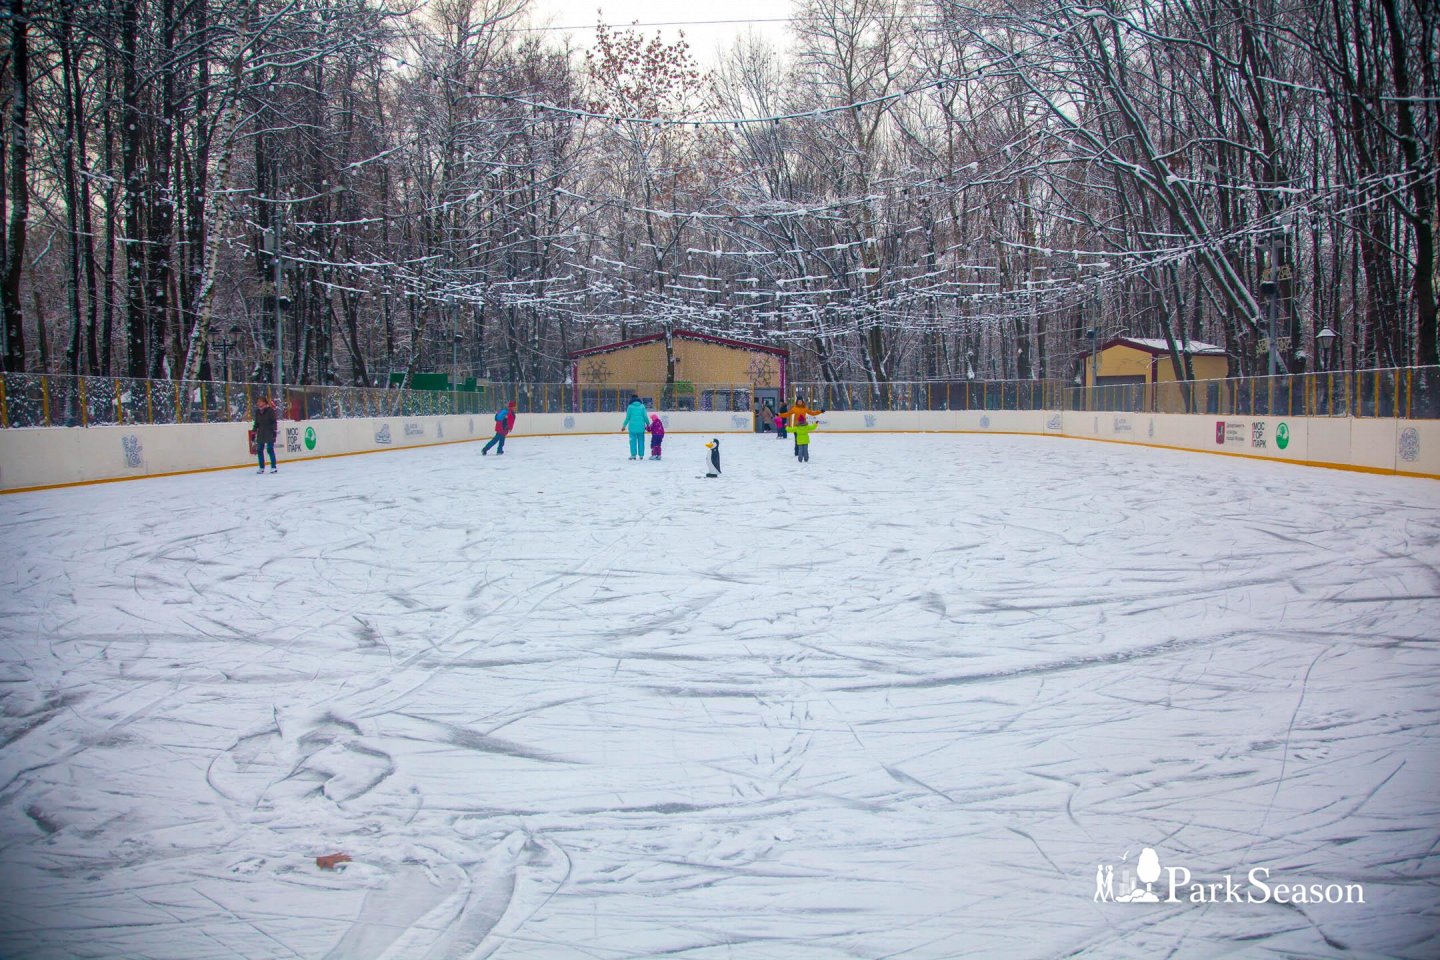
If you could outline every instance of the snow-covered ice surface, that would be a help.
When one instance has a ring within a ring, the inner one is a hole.
[[[1433,956],[1440,954],[1440,600],[1440,484],[1077,441],[1018,437],[825,435],[806,466],[770,436],[723,438],[725,477],[701,480],[701,438],[671,435],[663,463],[627,461],[625,438],[514,439],[501,459],[471,444],[285,465],[272,477],[237,471],[1,497],[0,696],[0,957],[17,958],[791,958]],[[1272,882],[1363,884],[1365,904],[1096,903],[1096,865],[1115,865],[1117,883],[1145,846],[1206,881],[1265,867]],[[317,870],[315,856],[345,852],[354,860],[340,871]]]

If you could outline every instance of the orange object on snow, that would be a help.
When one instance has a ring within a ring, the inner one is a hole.
[[[320,856],[316,858],[316,862],[320,869],[333,870],[339,863],[351,862],[352,858],[346,854],[342,853],[332,853],[334,854]]]

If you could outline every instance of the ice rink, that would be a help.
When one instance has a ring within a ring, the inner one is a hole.
[[[722,438],[724,477],[701,480],[701,437],[670,435],[663,462],[628,462],[624,436],[511,440],[502,459],[469,444],[288,464],[275,476],[239,470],[1,497],[0,700],[0,957],[27,958],[682,958],[686,960],[1169,957],[1440,956],[1440,483],[1034,436],[828,436],[821,427],[806,465],[770,436]],[[1260,868],[1273,884],[1362,886],[1364,902],[1222,902],[1116,903],[1145,847],[1167,868],[1152,888],[1164,901],[1175,867],[1208,884]],[[316,856],[350,855],[343,870],[318,870]]]

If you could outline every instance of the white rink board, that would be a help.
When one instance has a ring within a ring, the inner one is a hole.
[[[0,430],[0,490],[6,490],[237,467],[256,462],[248,452],[248,423],[148,425]],[[333,420],[280,421],[276,446],[277,459],[293,461],[487,439],[492,436],[492,413],[428,417],[386,417]],[[513,438],[620,433],[622,417],[617,413],[518,415]],[[660,414],[668,429],[678,434],[750,432],[752,419],[749,413],[672,412]]]
[[[1137,443],[1199,451],[1440,478],[1440,422],[1319,418],[1289,418],[1067,411],[838,411],[821,414],[819,433],[956,433],[1027,434]],[[247,423],[0,430],[0,491],[238,467],[253,462],[246,452]],[[489,439],[493,416],[482,413],[473,415],[292,421],[281,421],[276,454],[288,461]],[[617,413],[520,414],[514,439],[621,433],[621,415]],[[661,414],[670,434],[736,435],[752,432],[752,416],[745,412],[674,412]]]

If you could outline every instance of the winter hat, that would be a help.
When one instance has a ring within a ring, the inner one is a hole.
[[[652,421],[658,421],[661,419],[657,413],[652,413],[651,417]]]

